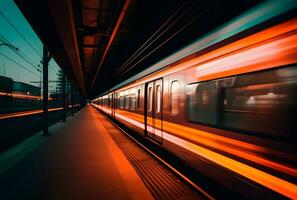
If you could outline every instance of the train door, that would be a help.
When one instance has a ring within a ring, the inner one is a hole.
[[[160,143],[162,143],[162,117],[163,91],[163,82],[162,78],[157,80],[153,81],[146,84],[146,114],[145,118],[146,122],[145,123],[146,135],[156,141]]]

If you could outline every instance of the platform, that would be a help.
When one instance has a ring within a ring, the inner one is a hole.
[[[0,155],[0,199],[28,199],[32,200],[37,199],[47,200],[60,199],[78,199],[82,200],[93,199],[139,199],[143,200],[152,199],[177,199],[181,200],[200,199],[210,199],[212,198],[202,191],[198,192],[189,185],[178,175],[149,153],[142,147],[124,133],[105,116],[92,106],[87,106],[73,117],[68,118],[66,123],[61,122],[56,124],[49,129],[51,136],[43,136],[39,133],[31,137]]]
[[[82,110],[62,127],[53,135],[49,137],[24,158],[19,161],[4,174],[0,176],[0,199],[144,199],[153,199],[152,195],[124,155],[108,134],[99,120],[95,120],[97,112],[89,106]]]

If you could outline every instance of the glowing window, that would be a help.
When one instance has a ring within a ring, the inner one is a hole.
[[[130,110],[135,110],[136,108],[136,95],[135,94],[131,94],[130,99],[131,103],[130,101]]]
[[[124,98],[125,109],[129,109],[129,95],[126,95]]]
[[[179,83],[178,81],[174,81],[171,83],[170,98],[171,98],[170,101],[170,105],[171,113],[174,114],[178,114],[179,110]]]
[[[121,95],[119,103],[119,107],[123,109],[124,107],[124,97],[122,96]]]
[[[152,110],[153,96],[153,92],[152,87],[149,87],[148,96],[148,111],[151,112]]]
[[[159,113],[161,110],[161,87],[159,84],[156,88],[156,98],[157,96],[156,103],[157,103],[156,108],[156,113]]]
[[[140,108],[140,89],[138,89],[137,98],[137,108]]]

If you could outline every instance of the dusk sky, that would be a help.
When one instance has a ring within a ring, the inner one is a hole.
[[[5,76],[9,77],[16,81],[19,81],[39,86],[39,83],[33,83],[30,81],[40,81],[40,73],[37,69],[39,64],[42,70],[41,60],[42,50],[42,44],[38,37],[28,23],[13,1],[14,0],[0,0],[0,44],[3,44],[3,42],[8,43],[19,49],[18,50],[18,54],[11,48],[5,45],[0,45],[0,75],[3,76],[5,71]],[[53,59],[52,59],[50,63],[49,70],[49,80],[56,80],[57,74],[59,68]],[[49,83],[50,89],[48,90],[52,90],[55,85],[54,83]],[[19,66],[18,64],[23,65]],[[17,33],[21,33],[21,35]],[[13,25],[15,28],[14,30]],[[16,63],[12,62],[15,61]]]

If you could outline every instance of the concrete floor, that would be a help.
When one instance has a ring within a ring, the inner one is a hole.
[[[17,162],[5,173],[0,176],[0,199],[85,199],[153,199],[151,194],[133,168],[129,162],[109,135],[104,127],[96,117],[98,113],[88,105],[63,126],[57,130],[55,130],[55,134],[49,137],[26,156]]]

